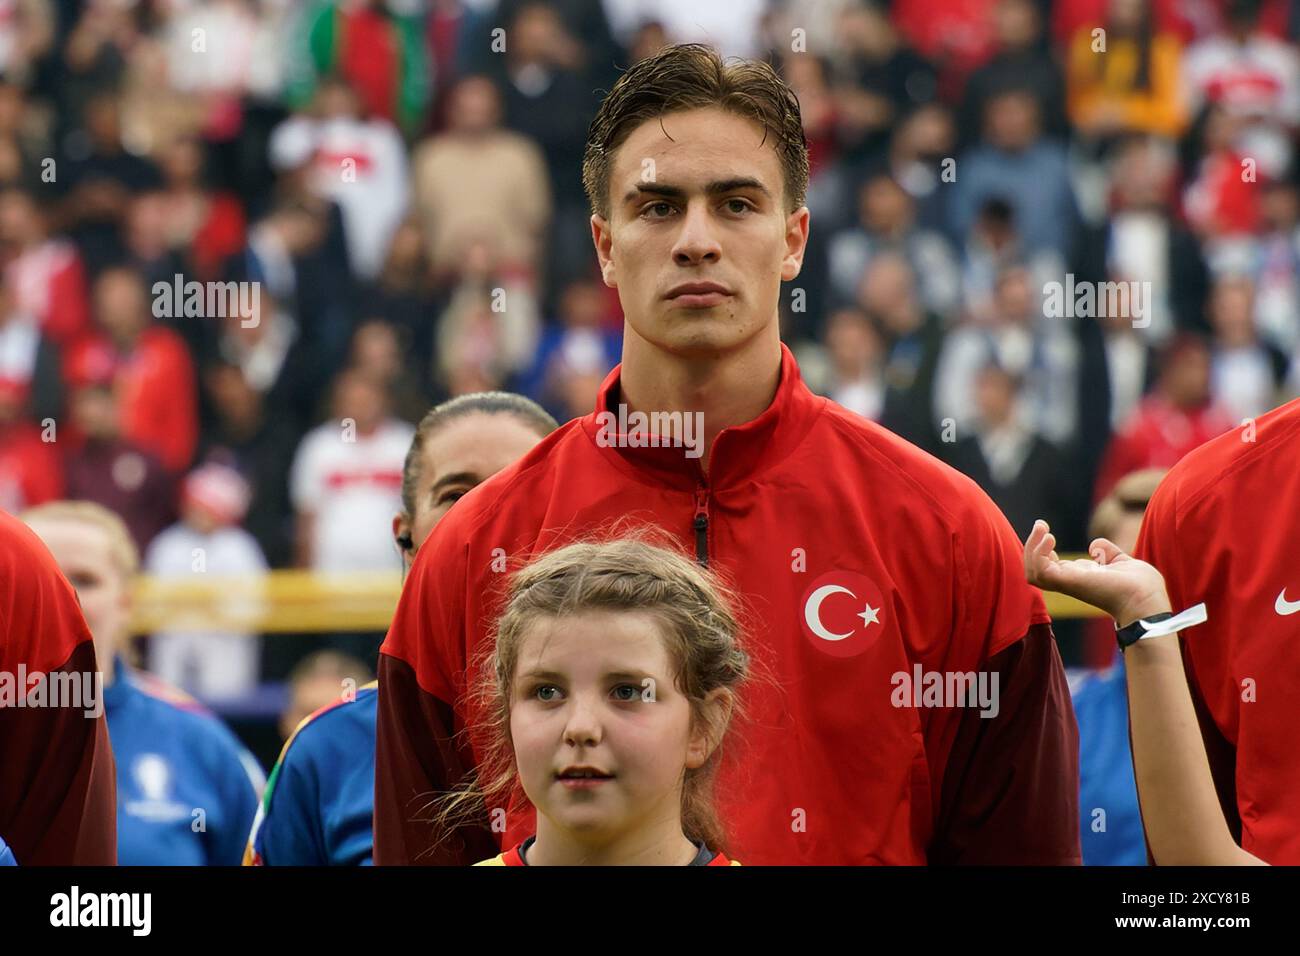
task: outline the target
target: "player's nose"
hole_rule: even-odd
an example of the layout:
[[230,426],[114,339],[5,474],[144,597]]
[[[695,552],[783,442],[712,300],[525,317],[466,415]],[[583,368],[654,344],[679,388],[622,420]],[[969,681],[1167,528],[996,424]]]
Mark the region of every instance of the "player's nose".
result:
[[705,200],[688,202],[682,217],[682,224],[673,249],[673,258],[678,265],[692,265],[707,261],[715,261],[720,258],[721,250],[715,223]]

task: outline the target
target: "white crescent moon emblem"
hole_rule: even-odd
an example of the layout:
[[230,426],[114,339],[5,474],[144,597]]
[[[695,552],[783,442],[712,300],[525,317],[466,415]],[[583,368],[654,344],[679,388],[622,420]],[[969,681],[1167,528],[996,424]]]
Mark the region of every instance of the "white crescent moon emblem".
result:
[[830,595],[836,593],[844,593],[856,598],[855,594],[847,588],[837,585],[824,585],[813,592],[805,606],[805,621],[810,630],[820,638],[831,642],[843,640],[851,636],[853,631],[838,634],[827,630],[820,620],[820,607],[823,600]]

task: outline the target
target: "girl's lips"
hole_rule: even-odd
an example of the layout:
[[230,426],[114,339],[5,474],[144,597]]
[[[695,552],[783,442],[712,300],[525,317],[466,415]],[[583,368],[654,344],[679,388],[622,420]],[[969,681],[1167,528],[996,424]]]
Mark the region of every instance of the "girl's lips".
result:
[[612,781],[614,777],[560,777],[559,782],[568,788],[576,790],[594,788],[602,784],[608,783]]

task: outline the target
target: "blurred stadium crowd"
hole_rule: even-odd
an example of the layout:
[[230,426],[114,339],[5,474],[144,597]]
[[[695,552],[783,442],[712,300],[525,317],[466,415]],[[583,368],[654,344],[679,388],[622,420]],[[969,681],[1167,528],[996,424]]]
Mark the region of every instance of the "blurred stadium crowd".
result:
[[[812,388],[900,433],[978,480],[1024,539],[1036,517],[1047,518],[1065,549],[1082,549],[1091,507],[1131,471],[1168,467],[1193,446],[1300,393],[1300,198],[1295,151],[1300,112],[1300,3],[1292,0],[725,0],[2,0],[0,51],[0,507],[12,512],[59,497],[96,500],[122,515],[153,574],[185,572],[201,543],[208,573],[241,574],[291,566],[336,571],[400,568],[389,528],[414,423],[436,400],[497,387],[532,396],[561,421],[590,412],[598,385],[619,359],[622,323],[617,296],[597,273],[580,170],[588,123],[619,70],[670,42],[706,39],[727,54],[768,57],[798,92],[810,149],[812,230],[804,270],[782,296],[782,330]],[[1141,315],[1055,315],[1043,305],[1049,286],[1149,282]],[[189,282],[257,284],[254,308],[187,308],[179,291]]]

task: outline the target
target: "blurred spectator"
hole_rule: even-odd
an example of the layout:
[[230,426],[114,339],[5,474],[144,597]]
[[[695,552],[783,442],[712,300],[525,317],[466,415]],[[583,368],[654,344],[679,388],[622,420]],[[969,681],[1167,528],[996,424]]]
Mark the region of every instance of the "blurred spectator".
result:
[[300,434],[298,422],[268,407],[265,394],[250,386],[237,365],[217,361],[205,371],[204,382],[213,421],[204,433],[199,460],[221,462],[238,470],[248,481],[251,497],[243,525],[254,537],[269,563],[276,568],[288,567],[291,563],[292,517],[288,488],[288,477],[291,460],[285,451],[295,446]]
[[[266,561],[254,538],[240,526],[249,502],[249,488],[239,473],[224,465],[206,464],[187,475],[181,486],[180,521],[155,536],[145,553],[144,570],[160,579],[199,580],[196,575],[256,580],[266,569]],[[260,642],[256,635],[245,633],[186,631],[154,633],[150,643],[150,669],[164,680],[206,699],[230,698],[253,692],[258,680]]]
[[994,311],[990,323],[967,323],[953,329],[947,336],[936,374],[935,415],[942,429],[945,420],[951,420],[960,434],[967,433],[976,420],[975,382],[980,369],[992,362],[1023,381],[1019,412],[1025,425],[1062,447],[1073,439],[1078,421],[1079,346],[1064,319],[1043,316],[1041,291],[1024,265],[1014,264],[1004,268],[996,279]]
[[992,57],[972,73],[965,86],[961,110],[961,135],[967,145],[978,139],[986,103],[990,97],[1009,89],[1025,90],[1033,94],[1038,100],[1045,131],[1049,136],[1063,138],[1067,133],[1065,105],[1065,82],[1061,67],[1045,41],[1042,5],[1034,0],[1000,0],[991,9],[994,49]]
[[933,103],[918,108],[897,126],[891,141],[887,160],[889,172],[911,198],[916,211],[915,218],[919,228],[942,233],[952,242],[960,242],[961,238],[950,228],[948,207],[950,188],[943,178],[945,160],[955,161],[956,129],[951,111],[941,104]]
[[64,399],[60,357],[57,347],[43,334],[34,318],[19,310],[9,284],[0,279],[0,383],[21,390],[26,398],[24,416],[39,421],[58,418],[62,414]]
[[191,95],[202,104],[202,131],[211,140],[230,140],[240,133],[242,122],[242,102],[245,96],[271,97],[280,91],[284,62],[277,13],[288,5],[247,0],[205,0],[180,7],[168,20],[161,32],[165,50],[168,82],[179,93]]
[[1153,343],[1164,342],[1176,329],[1207,331],[1204,309],[1209,283],[1207,267],[1196,238],[1171,211],[1177,163],[1170,147],[1148,137],[1131,137],[1113,150],[1109,178],[1112,185],[1104,219],[1099,226],[1082,229],[1075,258],[1076,279],[1091,281],[1141,281],[1150,283],[1150,299],[1140,336]]
[[413,424],[417,423],[429,408],[406,361],[410,352],[403,331],[386,321],[372,318],[364,321],[359,325],[353,337],[349,365],[357,370],[382,382],[391,400],[392,408],[397,416]]
[[323,571],[379,570],[400,568],[400,562],[387,529],[393,513],[399,508],[402,465],[415,428],[389,416],[389,401],[382,382],[351,368],[340,374],[335,382],[331,419],[306,434],[295,455],[290,478],[291,497],[296,516],[297,566]]
[[1103,334],[1105,371],[1109,401],[1109,421],[1111,429],[1117,430],[1130,419],[1143,397],[1155,382],[1155,350],[1142,330],[1137,329],[1131,317],[1118,313],[1097,319]]
[[1260,27],[1261,0],[1225,0],[1222,32],[1196,42],[1185,56],[1182,82],[1190,98],[1193,115],[1208,106],[1222,108],[1234,122],[1232,147],[1238,154],[1256,159],[1261,177],[1280,175],[1289,165],[1293,152],[1291,137],[1300,121],[1300,62],[1295,47],[1265,33]]
[[944,92],[950,96],[960,90],[967,76],[993,53],[995,40],[993,11],[998,0],[947,0],[940,8],[927,0],[893,0],[892,12],[900,30],[917,49],[940,68]]
[[981,208],[963,247],[962,280],[964,318],[977,323],[993,322],[997,309],[996,287],[1003,270],[1022,263],[1028,271],[1033,288],[1043,288],[1047,282],[1060,280],[1064,273],[1064,263],[1059,254],[1047,249],[1027,250],[1016,228],[1014,209],[1005,200],[995,197],[987,200]]
[[206,183],[205,154],[201,142],[191,138],[179,138],[167,145],[159,156],[166,185],[161,196],[168,229],[167,238],[168,246],[181,252],[184,258],[187,276],[203,281],[216,279],[223,263],[242,249],[245,243],[245,219],[242,204],[234,194],[212,190]]
[[154,454],[121,436],[118,424],[118,409],[112,386],[111,367],[96,368],[89,361],[86,367],[72,369],[70,404],[72,424],[78,439],[65,459],[66,494],[70,499],[94,501],[123,518],[138,548],[144,549],[155,535],[175,519],[175,479]]
[[279,720],[281,738],[288,739],[302,720],[326,706],[347,699],[347,695],[374,679],[374,674],[368,665],[358,659],[334,650],[324,650],[311,653],[295,666],[289,677],[289,701]]
[[443,310],[445,304],[435,283],[427,245],[416,218],[410,215],[395,233],[383,268],[375,283],[365,290],[363,299],[369,314],[392,324],[405,344],[407,368],[426,397],[438,391],[433,379],[434,325],[430,318]]
[[1289,355],[1300,356],[1300,188],[1292,181],[1270,181],[1264,185],[1262,209],[1265,227],[1257,243],[1253,273],[1255,285],[1255,316],[1261,335]]
[[[509,42],[500,61],[504,124],[510,129],[527,137],[541,149],[548,173],[554,208],[544,252],[544,281],[537,286],[543,293],[590,269],[592,253],[588,203],[581,182],[581,170],[588,129],[598,107],[599,95],[583,69],[572,62],[573,38],[553,4],[530,0],[518,4],[511,19],[504,23]],[[727,9],[726,19],[734,23],[745,11]],[[698,4],[692,4],[693,17],[707,16]]]
[[530,285],[507,272],[495,259],[495,251],[485,239],[467,239],[460,269],[460,281],[452,293],[448,309],[438,318],[437,339],[438,380],[452,395],[500,388],[532,365],[539,334],[538,306]]
[[92,274],[116,257],[121,242],[120,229],[130,197],[134,194],[161,185],[161,173],[153,162],[126,150],[123,143],[119,102],[116,94],[100,92],[88,101],[85,114],[87,141],[84,148],[70,149],[66,177],[68,192],[63,204],[65,220]]
[[946,315],[957,307],[960,291],[960,275],[951,250],[942,235],[916,228],[911,198],[888,173],[880,172],[868,177],[859,191],[859,221],[857,227],[839,232],[831,238],[829,250],[829,268],[833,292],[840,302],[851,301],[859,280],[874,256],[887,249],[897,250],[906,257],[919,284],[922,303],[927,310]]
[[851,165],[860,168],[864,162],[873,161],[885,149],[892,128],[916,108],[934,99],[938,91],[934,67],[911,47],[891,21],[887,8],[873,0],[844,7],[838,20],[838,38],[843,66],[837,75],[836,104],[842,144]]
[[40,108],[32,109],[24,88],[8,76],[0,73],[0,186],[24,185],[34,189],[39,184],[44,185],[41,178],[51,168],[52,154],[49,125]]
[[425,7],[392,0],[310,0],[301,6],[301,17],[289,30],[286,72],[288,102],[301,109],[334,78],[353,87],[367,114],[395,124],[411,135],[418,131],[430,100],[432,71],[425,36]]
[[1190,450],[1237,425],[1228,412],[1212,401],[1210,349],[1203,339],[1190,333],[1182,333],[1175,337],[1162,351],[1156,386],[1112,439],[1101,465],[1094,489],[1094,500],[1098,500],[1110,491],[1122,476],[1144,468],[1170,468]]
[[1255,157],[1245,152],[1240,135],[1244,120],[1222,105],[1213,103],[1203,114],[1198,129],[1201,141],[1195,152],[1196,159],[1183,199],[1187,220],[1204,244],[1205,255],[1212,262],[1225,241],[1237,241],[1254,233],[1259,228],[1261,215],[1258,177],[1264,174]]
[[261,395],[269,415],[300,430],[315,415],[318,400],[327,385],[330,369],[320,358],[319,344],[306,339],[294,318],[262,287],[257,320],[236,314],[219,317],[215,359],[237,367],[249,387]]
[[1064,147],[1042,136],[1036,98],[1026,91],[1008,90],[992,96],[986,106],[983,142],[963,155],[957,163],[952,209],[953,225],[960,236],[965,237],[982,205],[990,198],[1000,197],[1012,206],[1026,246],[1032,249],[1049,248],[1064,256],[1069,252],[1077,217]]
[[139,275],[131,268],[115,267],[102,272],[93,286],[97,332],[82,340],[72,351],[68,365],[74,369],[92,367],[110,370],[116,392],[122,437],[157,455],[161,462],[174,472],[181,472],[191,464],[197,439],[197,388],[192,360],[183,340],[173,331],[153,322],[150,303]]
[[886,390],[879,423],[927,451],[934,452],[938,445],[933,423],[935,372],[943,346],[944,334],[941,319],[924,309],[915,288],[915,277],[905,258],[896,252],[880,254],[871,262],[863,276],[857,302],[883,333],[886,342],[884,377]]
[[7,0],[3,18],[0,22],[0,74],[30,81],[35,65],[51,48],[55,30],[55,9],[50,0]]
[[1236,421],[1256,417],[1282,403],[1280,389],[1288,371],[1289,358],[1275,346],[1260,339],[1254,323],[1254,295],[1251,279],[1238,275],[1224,275],[1214,282],[1210,305],[1211,324],[1213,328],[1211,386],[1215,399]]
[[1040,435],[1024,420],[1024,402],[1018,377],[992,361],[976,373],[972,398],[975,410],[970,433],[961,433],[947,456],[948,463],[975,480],[1003,512],[1019,538],[1026,539],[1036,519],[1043,518],[1053,527],[1064,526],[1068,510],[1067,490],[1070,486],[1064,460],[1055,446]]
[[63,489],[60,459],[50,438],[58,435],[52,429],[36,425],[23,413],[27,402],[27,387],[10,379],[0,379],[0,509],[14,514],[28,507],[61,497]]
[[534,276],[540,270],[542,242],[551,215],[551,189],[543,156],[537,145],[524,136],[500,128],[500,103],[497,89],[487,77],[473,76],[461,80],[454,89],[448,112],[449,130],[423,141],[415,150],[413,164],[415,202],[436,277],[440,282],[456,270],[466,242],[471,235],[488,236],[505,265]]
[[813,391],[825,395],[844,407],[874,421],[879,421],[883,413],[886,390],[884,371],[885,344],[880,332],[862,310],[855,306],[836,310],[827,321],[825,336],[826,347],[815,352],[803,351],[798,354],[801,372]]
[[1121,133],[1139,132],[1175,137],[1182,131],[1186,116],[1180,89],[1181,42],[1174,33],[1157,29],[1151,0],[1109,0],[1101,38],[1095,34],[1096,26],[1082,25],[1071,39],[1069,50],[1069,117],[1082,137],[1103,142]]
[[525,377],[523,392],[537,401],[560,420],[568,420],[560,416],[572,408],[574,393],[571,383],[575,376],[596,380],[596,387],[582,404],[593,410],[599,383],[621,359],[622,335],[608,328],[605,322],[606,302],[603,285],[594,279],[570,282],[561,292],[558,322],[550,325],[543,331],[536,353],[536,361]]
[[357,278],[372,279],[379,271],[392,236],[405,214],[408,201],[408,172],[405,145],[393,124],[381,115],[365,115],[355,93],[342,81],[328,79],[321,81],[309,112],[296,113],[273,131],[269,146],[273,165],[280,170],[298,169],[306,173],[305,182],[316,196],[336,202],[342,212],[350,266]]
[[43,334],[60,347],[66,348],[86,333],[91,323],[85,271],[77,248],[66,239],[51,237],[47,232],[46,215],[31,193],[13,187],[0,193],[0,252],[3,256],[5,282],[12,290],[19,309],[35,318]]

